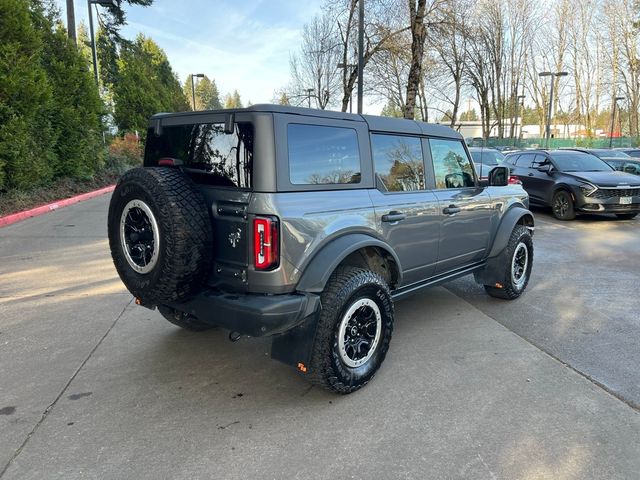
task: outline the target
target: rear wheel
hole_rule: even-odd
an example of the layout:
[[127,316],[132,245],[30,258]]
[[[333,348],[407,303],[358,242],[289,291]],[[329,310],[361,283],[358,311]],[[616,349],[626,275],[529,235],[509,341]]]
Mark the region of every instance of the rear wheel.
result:
[[637,211],[636,213],[632,213],[616,214],[616,217],[621,220],[630,220],[634,218],[638,215]]
[[343,266],[334,272],[321,296],[322,307],[313,348],[310,369],[310,380],[332,391],[344,394],[354,392],[368,383],[380,367],[388,350],[393,328],[393,304],[388,286],[380,276],[370,271],[355,267]]
[[560,220],[571,220],[575,219],[575,214],[574,203],[570,193],[564,190],[560,190],[554,194],[552,202],[552,208],[554,216]]
[[484,288],[489,295],[498,298],[510,300],[518,298],[524,291],[528,284],[533,262],[533,244],[531,234],[527,228],[521,225],[516,225],[511,235],[507,246],[504,252],[502,253],[504,268],[502,275],[502,280],[493,286],[485,285]]

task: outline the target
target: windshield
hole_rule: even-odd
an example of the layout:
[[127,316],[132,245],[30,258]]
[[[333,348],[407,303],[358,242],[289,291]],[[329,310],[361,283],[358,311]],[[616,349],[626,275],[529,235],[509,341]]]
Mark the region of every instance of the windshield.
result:
[[488,149],[486,150],[477,150],[471,151],[472,158],[475,163],[481,163],[488,166],[495,166],[500,164],[504,160],[504,156],[501,152],[494,150]]
[[593,150],[592,152],[596,155],[601,158],[630,158],[630,156],[624,152],[620,151],[610,150]]
[[608,164],[594,155],[580,152],[555,152],[551,155],[555,164],[559,171],[569,172],[592,171],[609,171],[614,170]]

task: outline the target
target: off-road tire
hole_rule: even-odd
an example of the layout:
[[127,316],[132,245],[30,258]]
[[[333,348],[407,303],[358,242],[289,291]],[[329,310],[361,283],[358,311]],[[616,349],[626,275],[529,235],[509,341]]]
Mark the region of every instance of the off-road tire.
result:
[[639,214],[637,213],[619,213],[621,214],[616,214],[616,217],[621,220],[630,220],[634,218]]
[[[504,268],[502,278],[500,282],[503,288],[487,285],[483,286],[490,296],[502,299],[513,300],[517,298],[523,293],[527,286],[530,278],[533,261],[533,243],[530,231],[525,227],[521,225],[516,225],[511,234],[509,241],[505,250],[501,255],[503,259]],[[512,276],[512,262],[517,249],[522,243],[527,250],[527,262],[524,281],[521,285],[515,283]]]
[[[378,274],[365,269],[341,265],[331,276],[321,296],[321,309],[312,352],[309,373],[309,379],[314,383],[334,392],[344,394],[352,393],[366,385],[372,378],[382,363],[386,355],[392,335],[394,316],[393,303],[388,285]],[[345,313],[357,300],[372,299],[378,307],[381,315],[381,335],[372,355],[366,362],[356,367],[349,367],[342,361],[338,349],[338,329]]]
[[[551,206],[554,217],[560,220],[565,221],[573,220],[576,216],[574,203],[571,195],[568,191],[564,190],[558,190],[554,195],[552,201]],[[563,203],[567,206],[561,209],[558,205],[558,201]]]
[[172,308],[163,306],[159,306],[158,309],[162,316],[171,323],[186,330],[190,331],[199,332],[209,330],[216,327],[213,325],[202,322],[192,315],[184,312],[181,312]]
[[[108,233],[111,252],[115,267],[128,290],[144,304],[154,305],[179,301],[187,298],[198,290],[210,270],[212,259],[212,225],[205,202],[189,177],[177,169],[160,167],[156,168],[137,168],[127,171],[118,182],[111,199],[108,217]],[[123,210],[131,200],[140,200],[148,206],[156,220],[160,246],[155,264],[149,272],[143,274],[136,272],[127,261],[120,236],[120,223]]]

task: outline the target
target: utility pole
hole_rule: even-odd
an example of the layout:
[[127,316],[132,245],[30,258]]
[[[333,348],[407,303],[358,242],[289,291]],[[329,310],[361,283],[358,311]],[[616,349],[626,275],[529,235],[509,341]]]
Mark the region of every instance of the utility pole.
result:
[[307,96],[308,102],[308,108],[311,108],[311,97],[314,90],[313,88],[308,88],[310,89],[306,89]]
[[[521,100],[524,101],[525,96],[523,95],[518,95],[516,98],[515,120],[515,124],[514,139],[513,146],[515,147],[517,143],[517,139],[519,138],[518,129],[518,119],[520,103]],[[523,123],[521,120],[520,125],[520,132],[522,131],[522,127]],[[524,108],[524,103],[523,105],[523,110]]]
[[609,145],[609,149],[613,148],[612,147],[613,136],[614,130],[616,111],[617,103],[619,101],[625,100],[625,97],[615,97],[613,100],[613,105],[611,123],[610,136]]
[[93,68],[96,85],[99,85],[98,71],[97,62],[97,53],[95,39],[93,21],[92,4],[91,0],[88,0],[87,4],[88,6],[89,26],[90,32],[90,36],[92,51]]
[[551,128],[553,101],[555,77],[559,77],[568,75],[568,72],[540,72],[539,75],[541,77],[551,76],[550,98],[548,114],[546,127],[545,131],[546,143],[546,149],[550,148]]
[[363,114],[363,80],[364,58],[364,0],[358,0],[359,10],[358,37],[358,105],[357,114]]
[[76,27],[75,25],[75,21],[74,0],[66,0],[67,24],[68,37],[74,41],[77,45]]

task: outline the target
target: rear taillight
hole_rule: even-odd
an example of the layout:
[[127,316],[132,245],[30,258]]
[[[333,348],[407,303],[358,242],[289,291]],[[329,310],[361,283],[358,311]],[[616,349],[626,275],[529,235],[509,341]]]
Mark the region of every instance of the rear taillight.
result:
[[522,183],[518,176],[512,175],[510,175],[508,179],[508,184],[511,185],[522,185]]
[[277,218],[273,217],[255,217],[253,225],[254,263],[256,270],[269,270],[277,267],[279,263],[279,227]]

